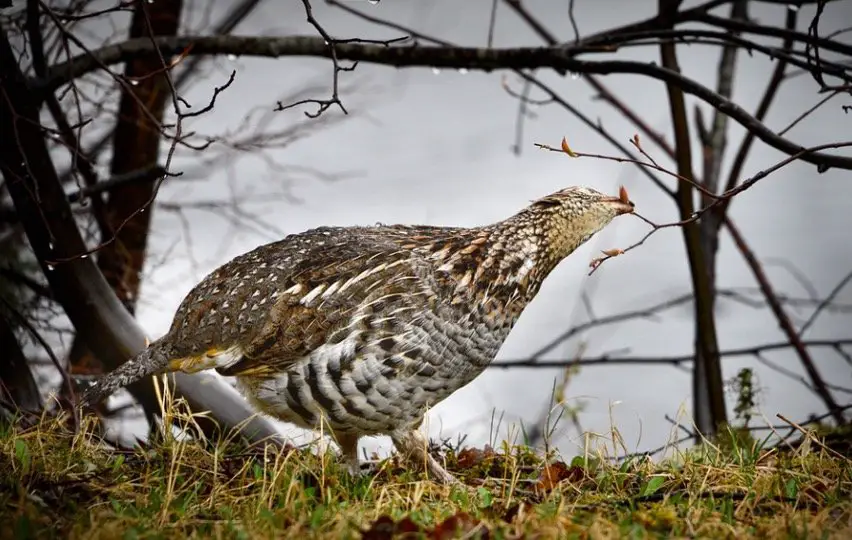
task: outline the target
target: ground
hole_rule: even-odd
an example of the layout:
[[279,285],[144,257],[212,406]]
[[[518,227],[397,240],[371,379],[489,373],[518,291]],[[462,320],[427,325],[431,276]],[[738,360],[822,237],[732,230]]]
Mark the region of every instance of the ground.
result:
[[391,459],[382,461],[376,474],[353,480],[331,452],[319,455],[309,449],[249,446],[237,441],[203,444],[196,440],[171,438],[135,449],[117,449],[100,443],[90,422],[74,431],[66,420],[44,419],[23,428],[21,423],[0,426],[0,538],[357,538],[607,538],[692,537],[737,538],[852,538],[852,461],[814,436],[802,435],[803,444],[774,446],[748,437],[730,437],[728,443],[708,444],[664,459],[610,459],[604,445],[583,456],[549,456],[546,462],[522,445],[444,450],[447,467],[465,482],[463,487],[440,486]]

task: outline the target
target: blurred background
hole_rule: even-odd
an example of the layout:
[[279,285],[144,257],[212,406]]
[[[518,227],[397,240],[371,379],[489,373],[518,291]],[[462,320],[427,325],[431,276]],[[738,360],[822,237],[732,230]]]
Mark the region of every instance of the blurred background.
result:
[[[151,340],[165,333],[181,299],[201,278],[231,258],[264,243],[317,226],[386,223],[474,226],[502,220],[537,198],[569,185],[585,185],[614,194],[624,184],[641,215],[659,224],[681,220],[676,204],[633,164],[543,151],[535,143],[558,147],[564,136],[576,152],[618,156],[612,144],[540,89],[512,71],[462,68],[396,67],[363,62],[339,75],[339,97],[348,114],[334,104],[315,119],[316,103],[274,110],[303,99],[328,99],[332,90],[332,61],[314,56],[253,57],[249,53],[202,56],[178,95],[196,111],[235,73],[232,83],[216,95],[215,105],[201,116],[183,119],[182,129],[203,151],[161,140],[159,163],[173,151],[169,170],[184,175],[165,179],[149,212],[151,223],[134,314]],[[659,229],[643,245],[605,263],[589,277],[589,263],[605,249],[625,248],[642,239],[650,226],[630,216],[619,219],[559,265],[520,319],[491,369],[429,413],[431,435],[480,445],[507,437],[545,439],[569,456],[582,451],[589,433],[608,439],[617,427],[627,452],[651,450],[693,432],[693,364],[696,330],[693,283],[680,227]],[[852,370],[843,339],[848,341],[852,291],[841,283],[852,270],[850,172],[835,167],[819,174],[815,165],[796,160],[735,197],[728,210],[798,333],[817,308],[819,314],[800,336],[838,406],[849,404]],[[523,13],[542,24],[562,44],[591,35],[657,16],[657,1],[524,1],[496,1],[404,0],[316,2],[311,3],[316,21],[335,39],[391,40],[416,33],[418,44],[431,45],[426,36],[463,47],[535,47],[547,45]],[[715,266],[715,320],[729,422],[737,418],[737,379],[747,367],[753,374],[755,403],[749,407],[750,427],[777,423],[776,413],[799,421],[827,410],[739,248],[722,227]],[[782,135],[803,147],[850,140],[849,91],[822,91],[811,75],[790,65],[762,122],[779,133],[830,94],[835,94]],[[581,73],[524,70],[642,159],[628,141],[639,132],[643,148],[664,168],[677,171],[677,165]],[[673,146],[671,111],[665,83],[638,74],[594,76],[607,90]],[[300,1],[256,1],[230,33],[242,36],[319,36]],[[84,149],[113,129],[123,91],[101,70],[81,78],[82,116],[95,119],[78,130]],[[734,63],[731,100],[753,115],[765,93],[778,60],[740,50]],[[797,11],[797,32],[807,33],[818,3],[721,2],[707,13],[730,21],[732,5],[741,4],[751,24],[783,29],[791,11]],[[127,39],[135,2],[126,9],[63,23],[90,49]],[[676,48],[682,75],[718,92],[720,43],[679,43]],[[234,12],[237,1],[182,1],[177,35],[208,35]],[[64,363],[70,355],[75,331],[60,309],[27,300],[37,326]],[[834,35],[852,22],[852,2],[828,2],[818,22],[819,35],[850,48],[850,33]],[[28,331],[16,330],[34,366],[42,392],[59,392],[62,379]],[[697,118],[711,128],[714,108],[687,94],[693,167],[698,176],[705,165]],[[659,41],[581,56],[591,60],[661,61]],[[756,140],[737,178],[741,182],[788,156]],[[125,442],[145,435],[148,427],[138,406],[122,411],[110,428]],[[728,147],[719,160],[723,187],[746,131],[732,120],[725,128]],[[6,265],[42,283],[43,277],[27,263],[27,239],[17,234]],[[3,12],[10,40],[24,47],[24,3]],[[116,2],[50,2],[56,13],[111,11]],[[78,205],[78,222],[92,247],[99,242],[90,206]],[[109,178],[114,155],[109,145],[93,159],[96,175]],[[499,367],[499,363],[531,359],[579,364],[570,367]],[[50,151],[60,173],[74,165],[73,153],[58,143]],[[671,302],[673,306],[604,326],[593,322]],[[745,33],[742,37],[775,49],[783,47],[780,37]],[[390,441],[380,438],[362,442],[368,450],[389,451]],[[61,97],[72,124],[81,122],[73,99]],[[299,442],[313,436],[281,423],[281,431]],[[683,23],[685,29],[733,30],[696,21]],[[174,107],[166,100],[163,123],[175,123]],[[177,77],[193,58],[191,54],[171,71]],[[672,191],[676,180],[652,170]],[[117,408],[131,399],[126,392],[112,401]],[[587,329],[560,340],[567,331],[588,323]],[[706,3],[683,2],[681,13]],[[848,147],[826,152],[852,157]],[[67,58],[56,48],[57,63]],[[55,22],[43,14],[45,28]]]

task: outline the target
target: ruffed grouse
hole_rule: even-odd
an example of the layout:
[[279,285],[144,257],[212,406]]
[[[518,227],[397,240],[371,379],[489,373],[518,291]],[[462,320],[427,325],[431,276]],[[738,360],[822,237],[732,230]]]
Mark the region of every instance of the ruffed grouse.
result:
[[619,197],[608,196],[587,187],[570,187],[537,200],[510,218],[487,226],[471,228],[396,225],[364,227],[322,227],[286,237],[239,256],[207,276],[183,300],[166,335],[150,344],[143,352],[93,384],[84,395],[85,403],[94,403],[122,387],[151,374],[180,370],[188,373],[214,368],[222,375],[236,376],[239,389],[262,411],[297,426],[329,431],[342,449],[352,473],[358,470],[357,442],[363,436],[389,434],[399,452],[427,465],[428,472],[439,481],[452,482],[453,478],[426,450],[425,437],[418,431],[427,410],[476,378],[491,363],[516,321],[556,265],[617,216],[634,211],[623,187]]

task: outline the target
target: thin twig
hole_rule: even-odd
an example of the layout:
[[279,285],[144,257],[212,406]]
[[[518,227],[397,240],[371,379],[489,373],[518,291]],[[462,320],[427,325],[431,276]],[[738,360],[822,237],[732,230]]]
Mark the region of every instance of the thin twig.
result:
[[[488,368],[495,369],[526,368],[541,369],[563,368],[567,366],[634,365],[663,365],[676,366],[694,361],[695,354],[689,354],[665,356],[615,356],[608,354],[592,357],[557,359],[544,359],[533,357],[518,359],[506,359],[490,364]],[[780,342],[766,343],[755,346],[724,350],[719,353],[719,357],[735,357],[754,356],[767,352],[792,349],[793,345],[786,341]],[[808,348],[828,348],[847,347],[852,346],[852,339],[838,339],[834,340],[805,340],[801,343]]]
[[834,419],[839,424],[843,424],[845,420],[836,401],[827,387],[802,340],[778,299],[758,260],[746,242],[738,227],[726,215],[725,225],[738,249],[742,254],[754,277],[764,294],[767,301],[783,332],[792,345],[809,377],[814,390],[821,398],[829,411],[835,411]]
[[59,374],[71,402],[72,415],[74,428],[75,433],[80,425],[80,409],[77,405],[76,393],[70,376],[50,346],[40,333],[25,316],[18,311],[8,300],[1,296],[0,299],[7,309],[39,344],[48,356]]
[[836,451],[828,447],[817,438],[813,434],[810,430],[807,430],[800,425],[790,420],[780,413],[775,414],[779,419],[793,427],[804,435],[808,439],[815,444],[826,451],[845,462],[850,461],[848,457],[843,455]]
[[[739,106],[698,82],[674,70],[645,62],[618,60],[588,61],[571,56],[561,47],[508,48],[504,49],[490,48],[429,46],[391,47],[379,45],[358,43],[337,43],[334,48],[334,58],[369,62],[400,67],[409,66],[423,66],[488,70],[501,69],[517,70],[543,68],[579,73],[602,74],[620,73],[646,76],[676,87],[684,92],[695,96],[725,113],[768,145],[789,155],[798,155],[799,159],[818,165],[822,171],[833,168],[852,169],[852,158],[838,155],[805,152],[803,147],[778,135]],[[170,36],[158,38],[153,44],[147,40],[133,39],[86,53],[55,67],[46,80],[41,81],[40,87],[46,90],[95,69],[106,69],[107,64],[118,62],[149,52],[156,46],[165,53],[181,53],[188,50],[190,54],[238,54],[271,57],[278,57],[290,55],[330,57],[332,53],[322,38],[303,37]]]
[[493,45],[494,36],[494,32],[496,24],[496,16],[498,4],[498,0],[492,0],[492,4],[489,23],[487,42],[487,47],[491,48]]
[[851,280],[852,282],[852,270],[843,277],[827,296],[819,303],[812,313],[799,330],[798,334],[801,336],[815,323],[817,319],[824,310],[829,307],[836,297]]

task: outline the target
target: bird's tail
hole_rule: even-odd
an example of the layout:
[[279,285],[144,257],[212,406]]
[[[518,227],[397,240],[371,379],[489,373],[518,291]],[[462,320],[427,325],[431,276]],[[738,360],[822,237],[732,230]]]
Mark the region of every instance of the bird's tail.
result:
[[84,406],[90,406],[96,404],[118,390],[136,382],[148,376],[163,372],[168,368],[169,360],[166,349],[162,344],[162,339],[153,342],[144,350],[114,370],[96,380],[84,391],[81,401]]

